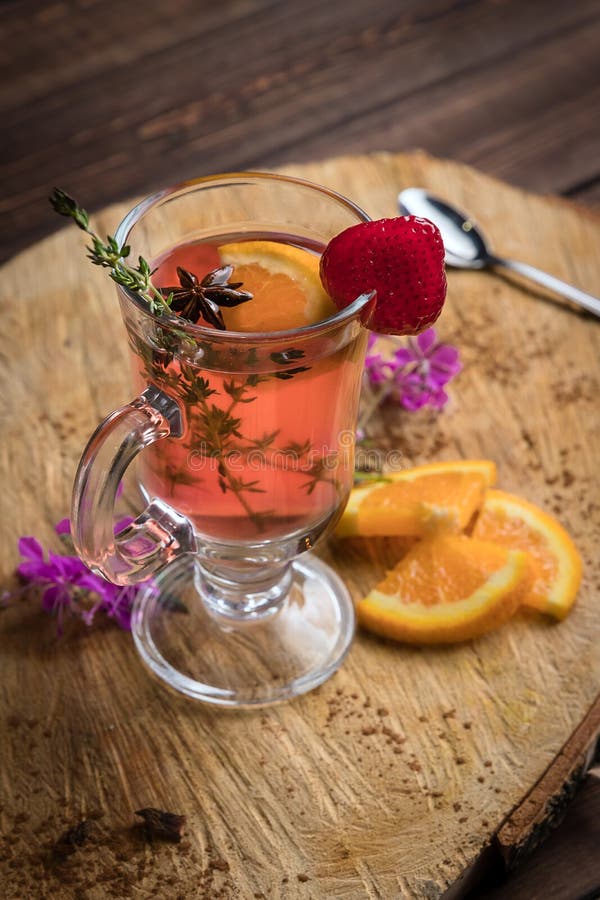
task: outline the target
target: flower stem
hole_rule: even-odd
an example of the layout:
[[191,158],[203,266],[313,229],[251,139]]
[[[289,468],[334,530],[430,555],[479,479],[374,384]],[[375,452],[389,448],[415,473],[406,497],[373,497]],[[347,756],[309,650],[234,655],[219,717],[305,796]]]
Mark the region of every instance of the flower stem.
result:
[[382,387],[379,391],[375,392],[371,390],[369,401],[360,412],[357,426],[357,430],[364,430],[367,424],[372,418],[375,413],[390,394],[394,386],[393,381],[389,380]]

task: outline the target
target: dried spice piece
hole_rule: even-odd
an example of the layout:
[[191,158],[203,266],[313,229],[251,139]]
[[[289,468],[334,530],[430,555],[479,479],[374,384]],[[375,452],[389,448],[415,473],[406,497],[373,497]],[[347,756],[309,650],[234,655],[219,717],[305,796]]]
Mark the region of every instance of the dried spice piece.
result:
[[170,307],[182,317],[196,324],[200,317],[219,330],[225,330],[226,327],[219,307],[232,308],[252,299],[253,294],[247,291],[239,290],[243,282],[229,282],[233,272],[233,266],[225,265],[210,272],[200,281],[197,276],[179,265],[177,269],[180,286],[161,288],[163,295],[171,298]]
[[143,826],[148,840],[151,841],[155,838],[179,843],[183,836],[187,817],[154,808],[144,808],[136,811],[135,814],[143,819]]
[[213,870],[221,871],[225,872],[229,871],[230,867],[228,862],[224,859],[220,857],[210,859],[209,867]]
[[305,354],[301,349],[290,348],[280,352],[275,352],[270,354],[270,359],[277,364],[286,365],[293,361],[304,358]]
[[75,852],[77,848],[82,846],[91,836],[93,829],[93,823],[88,820],[82,820],[81,822],[69,829],[61,835],[55,843],[53,849],[53,855],[59,859],[63,859]]

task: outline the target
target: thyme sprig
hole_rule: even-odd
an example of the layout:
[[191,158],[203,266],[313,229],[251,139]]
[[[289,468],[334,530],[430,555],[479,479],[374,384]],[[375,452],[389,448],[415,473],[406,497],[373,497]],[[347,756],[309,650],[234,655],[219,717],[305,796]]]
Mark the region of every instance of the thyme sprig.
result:
[[153,273],[149,264],[142,256],[138,256],[138,265],[134,266],[124,261],[129,257],[131,250],[128,244],[119,245],[113,236],[108,235],[105,243],[90,226],[89,214],[70,196],[59,188],[55,188],[49,198],[50,204],[58,214],[73,220],[78,227],[90,236],[92,242],[88,248],[88,257],[94,265],[109,269],[109,275],[116,283],[141,296],[146,300],[152,313],[156,315],[171,314],[172,292],[166,296],[152,283],[151,277]]
[[221,331],[226,329],[220,307],[233,307],[252,299],[252,293],[240,289],[243,283],[229,281],[233,272],[233,266],[221,266],[201,278],[181,266],[177,266],[178,286],[158,288],[152,282],[153,271],[145,258],[139,255],[137,267],[125,262],[132,249],[125,243],[121,247],[113,236],[108,235],[105,243],[90,227],[89,214],[71,197],[62,190],[55,188],[49,199],[54,210],[62,216],[73,219],[76,225],[91,237],[91,244],[88,248],[88,257],[94,265],[109,269],[109,275],[116,283],[144,298],[153,314],[158,315],[177,313],[183,318],[195,323],[201,318]]

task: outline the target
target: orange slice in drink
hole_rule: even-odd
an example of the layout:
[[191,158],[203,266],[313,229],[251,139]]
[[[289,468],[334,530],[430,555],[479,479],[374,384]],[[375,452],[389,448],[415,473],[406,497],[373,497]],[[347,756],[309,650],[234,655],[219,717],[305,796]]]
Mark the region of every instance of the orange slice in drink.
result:
[[533,580],[531,587],[523,600],[524,605],[534,608],[561,620],[566,616],[574,604],[582,576],[582,560],[572,540],[562,526],[552,517],[534,505],[517,496],[498,490],[491,490],[486,493],[484,503],[473,530],[473,537],[494,542],[505,547],[527,551],[530,556]]
[[352,493],[337,529],[338,536],[409,536],[420,537],[441,531],[460,531],[468,525],[473,515],[482,505],[486,488],[495,482],[496,472],[495,463],[487,460],[463,460],[428,464],[385,475],[386,480],[355,488]]
[[221,308],[227,329],[244,332],[265,332],[292,329],[315,323],[335,314],[337,309],[322,286],[319,273],[319,257],[301,248],[273,241],[246,241],[219,246],[219,254],[223,263],[232,265],[234,269],[232,280],[242,282],[243,289],[253,293],[253,299],[232,309]]
[[464,535],[440,535],[416,543],[383,581],[357,605],[358,620],[366,628],[382,636],[409,643],[424,644],[454,643],[476,637],[502,624],[510,618],[518,607],[530,581],[527,553],[508,549],[489,542],[473,539]]

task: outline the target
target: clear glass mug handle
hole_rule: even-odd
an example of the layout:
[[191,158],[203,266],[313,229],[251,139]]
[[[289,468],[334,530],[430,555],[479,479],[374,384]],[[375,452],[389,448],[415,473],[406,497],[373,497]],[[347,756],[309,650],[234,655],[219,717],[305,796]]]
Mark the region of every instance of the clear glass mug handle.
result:
[[148,445],[169,436],[179,437],[182,433],[183,424],[181,412],[176,402],[151,384],[140,396],[127,405],[109,415],[98,427],[90,439],[80,460],[74,484],[71,518],[73,539],[77,552],[88,566],[116,584],[128,585],[145,579],[181,554],[196,551],[196,541],[192,525],[187,518],[159,499],[153,499],[132,524],[115,536],[115,502],[122,477],[133,459]]

